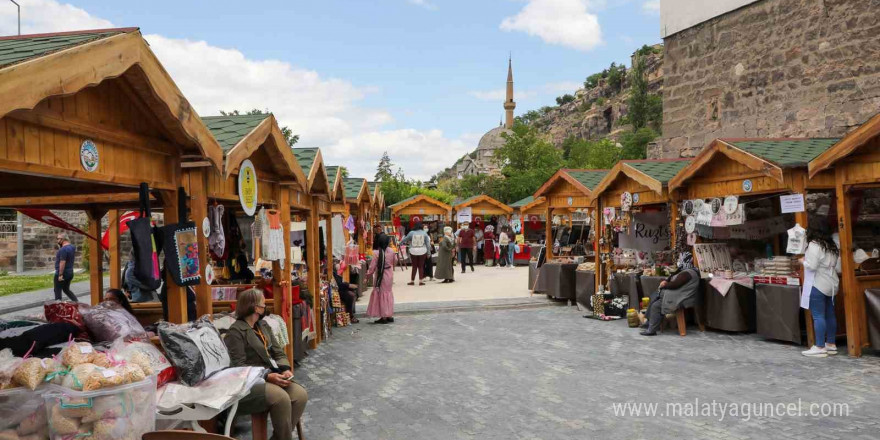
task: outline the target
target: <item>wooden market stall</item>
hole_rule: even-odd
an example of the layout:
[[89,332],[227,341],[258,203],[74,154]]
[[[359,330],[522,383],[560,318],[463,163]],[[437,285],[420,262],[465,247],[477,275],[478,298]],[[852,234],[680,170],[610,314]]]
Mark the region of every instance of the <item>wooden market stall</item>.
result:
[[[165,224],[177,223],[178,219],[177,188],[183,184],[181,167],[202,166],[215,172],[223,162],[221,148],[153,53],[136,27],[19,36],[0,38],[0,190],[3,206],[20,208],[71,209],[86,211],[89,218],[88,234],[94,237],[102,236],[101,220],[109,213],[110,286],[120,288],[119,210],[138,207],[138,185],[146,182],[156,200],[153,205],[163,207]],[[102,265],[104,250],[93,241],[89,245],[91,304],[101,301],[104,288]],[[174,322],[186,321],[186,295],[183,288],[172,283],[170,274],[167,280],[169,319]]]
[[518,231],[516,238],[516,242],[519,246],[518,250],[514,254],[514,265],[528,265],[532,255],[536,256],[540,250],[544,235],[544,225],[543,220],[546,209],[546,198],[540,197],[529,196],[509,205],[513,210],[513,220],[510,221]]
[[[591,228],[594,223],[595,205],[591,199],[592,191],[605,176],[609,170],[593,170],[561,169],[556,173],[535,192],[534,197],[544,197],[546,201],[545,218],[546,218],[544,256],[536,255],[536,261],[530,264],[530,289],[537,292],[546,292],[550,297],[570,299],[573,303],[576,299],[575,284],[575,270],[578,265],[574,260],[583,257],[587,262],[594,259],[595,245],[590,243]],[[554,236],[554,215],[564,216],[568,218],[567,225],[560,223]],[[579,217],[579,232],[575,231],[574,216]],[[553,252],[556,241],[559,241],[559,253]],[[538,264],[543,260],[547,262],[540,266],[540,272]]]
[[873,250],[880,247],[880,214],[878,210],[880,195],[880,114],[877,114],[810,162],[808,169],[810,179],[829,173],[834,174],[836,206],[836,222],[839,226],[842,274],[840,293],[844,294],[843,300],[845,311],[848,352],[850,356],[859,357],[866,346],[880,351],[880,290],[880,260],[873,255]]
[[[311,245],[307,252],[309,290],[313,293],[313,312],[316,319],[316,337],[310,344],[312,349],[329,335],[335,315],[331,315],[332,310],[331,303],[332,297],[330,285],[333,278],[332,243],[333,239],[331,203],[333,199],[333,188],[323,161],[321,150],[317,148],[294,148],[293,152],[303,169],[308,171],[308,192],[310,199],[310,212],[305,230],[306,240]],[[321,248],[325,249],[325,255],[321,255]],[[317,273],[321,276],[312,276]],[[323,220],[324,226],[320,226]]]
[[[690,159],[669,159],[665,160],[631,160],[619,161],[595,187],[591,196],[603,218],[613,219],[608,223],[600,221],[597,232],[602,239],[595,260],[595,285],[608,287],[614,296],[627,298],[628,307],[639,309],[639,300],[655,290],[666,274],[674,272],[675,222],[679,206],[669,197],[668,182],[686,166],[690,163]],[[627,308],[616,307],[612,314],[624,315]]]
[[495,216],[508,219],[513,212],[513,208],[485,194],[471,197],[463,200],[457,201],[453,204],[453,209],[457,215],[464,210],[469,208],[474,219],[478,217],[482,217],[483,222],[489,224],[489,217]]
[[370,214],[370,195],[366,179],[360,178],[343,178],[344,194],[348,209],[344,216],[345,220],[350,216],[353,218],[355,226],[355,239],[361,254],[366,254],[368,249],[366,236],[371,229],[367,220]]
[[389,207],[393,216],[410,215],[433,216],[440,216],[449,221],[452,216],[452,207],[442,202],[424,194],[418,194],[391,205]]
[[835,143],[835,139],[718,139],[711,143],[669,182],[668,187],[673,199],[682,201],[678,221],[689,235],[689,244],[693,243],[695,261],[703,273],[714,273],[705,296],[706,326],[727,331],[754,331],[768,338],[801,343],[801,328],[806,326],[808,342],[812,339],[812,327],[808,312],[800,321],[800,263],[786,252],[787,231],[797,224],[804,228],[808,227],[808,212],[810,221],[830,221],[833,204],[834,173],[825,171],[807,179],[807,164]]

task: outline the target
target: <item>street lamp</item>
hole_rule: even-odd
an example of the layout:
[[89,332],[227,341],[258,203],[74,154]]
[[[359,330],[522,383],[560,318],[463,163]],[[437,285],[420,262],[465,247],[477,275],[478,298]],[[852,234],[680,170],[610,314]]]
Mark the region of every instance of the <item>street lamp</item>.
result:
[[20,5],[14,0],[8,0],[11,2],[17,7],[18,15],[18,34],[20,37],[21,33],[21,24]]

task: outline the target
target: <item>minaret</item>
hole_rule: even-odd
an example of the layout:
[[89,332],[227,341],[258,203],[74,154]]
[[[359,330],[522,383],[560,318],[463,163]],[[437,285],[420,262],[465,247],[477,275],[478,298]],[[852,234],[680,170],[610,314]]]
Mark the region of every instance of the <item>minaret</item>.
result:
[[506,93],[506,98],[503,106],[506,113],[506,117],[505,128],[510,129],[513,127],[514,121],[514,110],[516,106],[513,95],[513,85],[512,62],[512,58],[509,58],[509,62],[507,82]]

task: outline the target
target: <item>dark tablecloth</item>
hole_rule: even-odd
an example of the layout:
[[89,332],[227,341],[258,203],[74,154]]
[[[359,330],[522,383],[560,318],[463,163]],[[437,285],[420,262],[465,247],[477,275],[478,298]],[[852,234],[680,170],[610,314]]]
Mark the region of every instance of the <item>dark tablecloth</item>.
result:
[[722,296],[716,289],[706,282],[705,282],[707,326],[718,330],[738,332],[753,332],[756,326],[755,321],[755,290],[736,284],[731,287],[726,296]]
[[759,335],[766,338],[801,343],[802,334],[800,322],[800,299],[801,287],[784,285],[768,284],[755,284],[756,310],[756,330]]
[[358,273],[358,282],[357,297],[361,297],[366,290],[372,283],[372,278],[366,275],[369,268],[368,262],[366,260],[362,262],[360,271]]
[[578,265],[574,263],[556,263],[550,262],[543,265],[541,271],[541,278],[546,279],[546,293],[553,298],[575,300],[575,272]]
[[529,289],[534,291],[536,293],[541,293],[546,292],[546,279],[542,273],[542,268],[537,268],[537,262],[530,262],[529,267]]
[[595,271],[575,271],[575,285],[576,301],[589,309],[591,308],[591,296],[595,294]]
[[865,294],[865,301],[869,339],[870,344],[873,349],[880,350],[880,289],[866,289]]
[[615,297],[622,296],[627,296],[629,299],[629,303],[630,307],[638,309],[639,308],[640,296],[639,275],[636,273],[615,273],[611,280],[610,279],[608,288]]

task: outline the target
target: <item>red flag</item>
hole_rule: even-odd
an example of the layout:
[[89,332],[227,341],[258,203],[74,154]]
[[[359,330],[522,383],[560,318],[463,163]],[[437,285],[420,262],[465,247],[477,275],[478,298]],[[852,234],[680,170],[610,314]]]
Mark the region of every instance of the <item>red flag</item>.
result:
[[[137,211],[129,211],[121,215],[119,219],[119,233],[122,234],[130,229],[129,228],[126,222],[136,219],[140,217],[140,213]],[[103,249],[109,249],[109,236],[110,230],[109,228],[103,233],[101,242]]]
[[83,235],[98,242],[97,238],[90,235],[62,219],[47,209],[25,208],[18,208],[17,211],[29,217],[48,225]]

